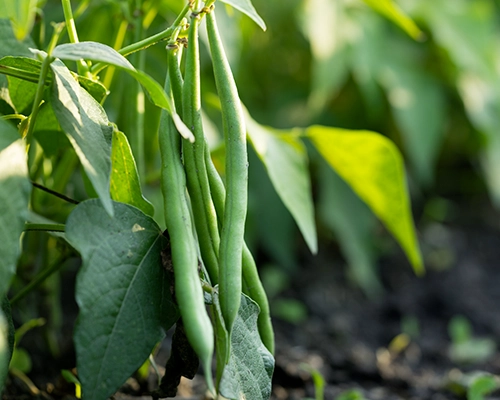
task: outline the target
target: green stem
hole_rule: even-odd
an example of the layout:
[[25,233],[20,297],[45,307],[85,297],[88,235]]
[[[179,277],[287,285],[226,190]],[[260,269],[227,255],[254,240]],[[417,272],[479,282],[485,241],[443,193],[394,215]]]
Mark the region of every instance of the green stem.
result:
[[[139,176],[144,176],[145,170],[144,143],[144,114],[145,102],[144,93],[139,82],[134,81],[133,96],[133,112],[130,136],[132,150],[136,160]],[[142,37],[144,32],[142,22],[142,0],[135,0],[135,10],[132,10],[131,15],[135,15],[134,28],[134,39],[137,43]],[[132,64],[136,66],[140,70],[144,70],[145,62],[145,52],[134,54],[131,60]]]
[[[64,14],[67,30],[71,43],[78,43],[79,40],[74,19],[72,11],[71,6],[70,0],[62,0],[62,3]],[[78,60],[77,65],[79,75],[90,77],[89,74],[89,67],[87,63],[83,60]]]
[[34,73],[19,69],[14,67],[2,65],[0,65],[0,73],[6,75],[12,76],[24,80],[35,83],[38,83],[39,78],[39,74]]
[[28,294],[35,289],[42,283],[51,275],[62,267],[63,262],[66,258],[67,254],[63,251],[49,267],[43,270],[27,285],[18,292],[10,301],[11,305],[13,305],[23,298]]
[[32,181],[33,182],[31,182],[33,186],[50,194],[59,198],[72,204],[79,204],[79,202],[66,196],[65,195],[58,192],[50,189],[42,185]]
[[17,114],[12,114],[1,116],[0,119],[5,120],[7,120],[18,119],[22,121],[26,119],[27,117],[21,114],[19,114],[15,113]]
[[[144,39],[140,41],[127,46],[123,48],[118,51],[121,55],[126,56],[149,47],[167,39],[170,37],[177,27],[181,25],[184,18],[190,9],[188,2],[171,26],[165,30],[154,35]],[[97,63],[90,69],[93,74],[96,74],[108,65],[101,63]]]
[[25,223],[25,226],[24,231],[36,231],[57,232],[65,232],[65,225],[63,224],[43,224],[29,223]]
[[49,69],[50,64],[53,60],[52,56],[47,55],[43,61],[38,82],[38,84],[34,102],[33,103],[32,111],[29,118],[29,123],[27,132],[25,138],[27,147],[27,151],[28,150],[32,140],[36,118],[38,114],[43,97],[44,88],[46,79]]

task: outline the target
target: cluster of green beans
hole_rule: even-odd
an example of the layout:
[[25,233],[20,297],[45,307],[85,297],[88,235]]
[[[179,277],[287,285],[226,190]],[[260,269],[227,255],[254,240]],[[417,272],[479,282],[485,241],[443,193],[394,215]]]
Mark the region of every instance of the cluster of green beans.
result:
[[[247,209],[248,163],[244,117],[234,78],[224,51],[213,11],[213,1],[206,2],[205,7],[200,8],[201,0],[190,0],[191,11],[188,33],[187,49],[184,53],[184,73],[179,69],[182,47],[175,32],[167,46],[168,72],[165,89],[173,98],[173,103],[184,122],[193,132],[196,141],[192,143],[181,139],[170,116],[164,112],[161,116],[159,138],[162,161],[162,190],[164,198],[165,220],[171,243],[172,257],[175,279],[175,295],[188,340],[200,358],[206,374],[209,389],[213,391],[213,381],[210,367],[214,349],[214,330],[205,307],[198,262],[202,264],[202,276],[213,288],[218,287],[220,307],[226,330],[230,336],[240,305],[242,291],[246,293],[260,306],[261,312],[258,320],[259,330],[263,343],[270,351],[274,352],[274,338],[269,313],[268,301],[259,278],[254,260],[244,241],[244,229]],[[216,87],[221,101],[222,121],[226,150],[225,185],[213,164],[204,134],[201,113],[199,34],[200,21],[205,16]]]

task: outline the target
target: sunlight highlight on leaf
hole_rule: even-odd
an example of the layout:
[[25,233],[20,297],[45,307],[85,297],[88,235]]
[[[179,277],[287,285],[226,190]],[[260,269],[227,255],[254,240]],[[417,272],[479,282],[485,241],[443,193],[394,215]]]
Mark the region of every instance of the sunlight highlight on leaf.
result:
[[402,11],[400,7],[391,0],[363,0],[366,4],[378,12],[386,17],[391,20],[400,27],[409,35],[416,40],[421,40],[424,34],[411,18]]
[[422,259],[414,227],[407,188],[403,161],[400,153],[396,147],[390,140],[379,134],[367,131],[352,131],[343,129],[318,126],[313,126],[306,129],[306,133],[320,153],[328,163],[352,188],[357,194],[373,211],[385,225],[402,247],[417,274],[424,272]]

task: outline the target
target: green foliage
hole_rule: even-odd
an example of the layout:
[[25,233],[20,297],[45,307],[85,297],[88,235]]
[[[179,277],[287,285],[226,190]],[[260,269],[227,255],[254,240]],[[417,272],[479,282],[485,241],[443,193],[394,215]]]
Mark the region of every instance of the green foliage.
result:
[[413,266],[416,273],[423,274],[423,266],[418,243],[416,239],[406,185],[404,166],[400,153],[391,141],[384,137],[372,132],[363,131],[357,132],[340,129],[314,126],[307,129],[305,133],[312,141],[322,156],[365,202],[382,221],[399,242]]
[[78,322],[75,328],[75,343],[79,366],[78,370],[84,396],[89,399],[103,399],[111,395],[147,358],[155,345],[178,318],[177,310],[171,298],[171,282],[167,273],[162,267],[160,254],[165,245],[165,239],[156,223],[136,208],[120,203],[114,203],[114,218],[110,217],[98,200],[89,200],[77,206],[67,220],[66,239],[82,254],[83,264],[77,280],[76,297],[80,310]]
[[[268,399],[271,394],[271,379],[274,368],[274,358],[259,339],[257,321],[260,307],[248,297],[242,294],[240,307],[233,328],[231,336],[231,355],[222,375],[219,390],[223,397],[230,399],[250,398],[258,400]],[[223,323],[221,318],[217,292],[213,292],[213,298],[217,319]]]
[[8,123],[0,119],[0,206],[2,210],[0,236],[0,252],[2,256],[0,260],[0,294],[2,298],[6,295],[10,285],[11,279],[14,275],[16,270],[16,263],[21,251],[20,244],[20,236],[24,229],[24,224],[27,218],[28,204],[31,187],[28,176],[26,150],[24,142],[19,137],[15,129]]
[[152,217],[154,216],[154,208],[152,204],[144,198],[141,189],[137,170],[130,146],[126,137],[122,132],[116,130],[113,132],[111,161],[112,163],[112,169],[110,183],[110,191],[112,199],[116,201],[132,205],[138,208],[146,214]]
[[[174,393],[181,375],[192,377],[200,357],[209,390],[230,399],[266,399],[270,398],[274,343],[268,304],[253,257],[243,239],[248,197],[266,211],[261,214],[250,209],[249,215],[267,215],[266,221],[248,220],[248,226],[262,225],[264,240],[280,262],[296,266],[294,220],[312,254],[318,252],[317,219],[337,236],[358,280],[371,295],[381,291],[373,270],[376,256],[370,239],[377,216],[400,244],[418,274],[423,268],[410,209],[405,170],[400,151],[390,139],[374,132],[333,128],[323,115],[334,92],[338,93],[353,70],[368,104],[378,104],[380,91],[384,89],[418,183],[431,184],[444,122],[444,93],[407,53],[376,52],[389,40],[383,20],[360,2],[305,0],[302,7],[267,3],[262,12],[268,12],[287,29],[298,28],[290,13],[301,12],[300,25],[311,48],[311,88],[300,94],[303,108],[311,117],[283,122],[281,105],[300,84],[285,82],[286,91],[275,90],[274,82],[259,87],[268,95],[263,103],[280,105],[266,114],[246,98],[256,84],[235,86],[252,68],[243,61],[236,68],[225,60],[225,46],[231,63],[255,44],[264,51],[252,60],[265,60],[266,74],[270,58],[278,59],[280,82],[289,63],[273,53],[283,51],[288,56],[306,40],[293,38],[289,48],[266,43],[279,36],[276,26],[264,40],[254,23],[236,13],[231,20],[223,11],[234,8],[249,16],[263,31],[267,27],[250,0],[221,0],[222,41],[212,11],[215,1],[173,2],[120,2],[113,0],[100,4],[81,3],[73,19],[70,0],[62,0],[65,24],[55,24],[49,41],[44,29],[61,18],[61,3],[49,1],[34,26],[35,5],[33,1],[0,0],[0,79],[0,208],[5,211],[0,217],[0,296],[9,295],[10,281],[15,278],[21,235],[24,229],[49,230],[60,246],[70,246],[80,253],[84,263],[78,273],[75,297],[80,310],[74,333],[78,375],[84,398],[100,400],[111,396],[145,360],[170,327],[176,322],[176,341],[166,370],[181,369],[174,379],[164,378],[157,394]],[[371,2],[365,2],[414,37],[422,35],[413,21],[391,1]],[[69,252],[56,256],[55,239],[42,241],[49,267],[26,286],[28,292],[58,270]],[[307,319],[305,305],[281,298],[273,306],[277,313],[297,323]],[[211,155],[208,148],[208,133],[223,125],[225,145]],[[196,29],[200,20],[207,17],[210,46],[198,52]],[[255,175],[255,166],[247,163],[246,135],[264,167]],[[4,377],[10,353],[0,353],[0,380]],[[249,186],[256,191],[247,196],[247,171],[261,179]],[[217,364],[215,386],[210,375],[215,341]],[[0,352],[9,334],[0,320]],[[25,253],[31,257],[39,248],[26,239]],[[331,21],[338,21],[345,32],[332,36]],[[282,130],[259,124],[250,114],[272,122]],[[181,53],[186,40],[187,19],[191,25],[188,52]],[[252,111],[243,116],[239,92]],[[30,359],[18,349],[16,364]],[[161,232],[159,218],[165,216],[168,231]],[[320,193],[318,203],[314,204],[313,182]],[[312,169],[309,164],[311,143],[315,148]],[[63,26],[71,43],[61,43]],[[222,177],[217,169],[223,158],[226,166]],[[30,180],[45,193],[31,192]],[[162,46],[152,46],[166,40],[169,62]],[[322,381],[314,374],[319,398]],[[201,118],[201,106],[206,107],[208,117]],[[145,199],[142,189],[162,213]],[[211,320],[203,301],[211,304]],[[157,81],[166,79],[165,90]],[[352,28],[363,33],[352,36]],[[20,120],[16,128],[9,120]],[[175,16],[172,26],[164,27]],[[193,169],[197,180],[192,184]]]

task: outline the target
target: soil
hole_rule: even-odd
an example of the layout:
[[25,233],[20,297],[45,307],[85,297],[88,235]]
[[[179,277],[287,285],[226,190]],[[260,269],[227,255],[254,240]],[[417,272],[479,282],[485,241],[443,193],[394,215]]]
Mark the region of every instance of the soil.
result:
[[[427,223],[419,229],[427,267],[426,276],[417,278],[401,253],[383,258],[379,264],[381,278],[385,291],[380,297],[368,299],[361,291],[347,282],[344,264],[334,244],[323,245],[317,257],[304,257],[301,270],[293,276],[292,284],[281,296],[298,300],[307,308],[307,320],[295,324],[276,318],[274,322],[276,334],[276,362],[272,398],[278,400],[316,398],[311,369],[318,371],[325,380],[324,399],[335,399],[342,394],[348,399],[389,400],[409,399],[416,400],[441,400],[466,398],[467,385],[474,373],[500,374],[500,354],[490,348],[500,340],[500,289],[500,269],[497,264],[500,251],[500,230],[495,221],[500,221],[499,215],[489,212],[473,220],[461,218],[459,223]],[[63,341],[61,345],[61,357],[55,360],[41,349],[40,339],[28,334],[22,343],[33,359],[33,369],[29,377],[40,391],[35,396],[18,377],[10,376],[3,400],[13,400],[34,398],[55,399],[74,399],[74,388],[60,377],[60,369],[74,367],[74,356],[70,340],[73,321],[68,315],[75,315],[76,306],[70,299],[64,306]],[[144,394],[153,389],[157,379],[152,372],[146,383],[132,377],[114,399],[151,399]],[[449,332],[450,320],[461,315],[472,325],[472,336],[462,340],[462,356],[451,353],[460,351],[451,339]],[[204,389],[202,377],[198,376],[192,381],[182,381],[177,399],[202,399]],[[158,352],[157,363],[164,366],[168,356],[170,333]],[[487,399],[500,399],[500,390],[487,395]],[[357,390],[359,397],[345,395],[348,390]],[[73,293],[69,284],[62,296]],[[486,350],[481,338],[488,338]]]

